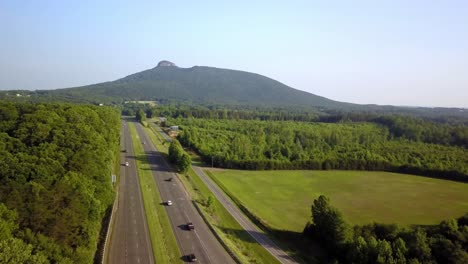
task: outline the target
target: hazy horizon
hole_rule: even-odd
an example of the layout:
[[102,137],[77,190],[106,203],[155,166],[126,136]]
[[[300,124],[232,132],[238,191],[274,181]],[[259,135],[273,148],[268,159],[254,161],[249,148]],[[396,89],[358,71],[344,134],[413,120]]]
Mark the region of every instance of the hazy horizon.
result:
[[254,72],[274,79],[294,88],[339,101],[363,104],[440,107],[468,107],[468,18],[468,1],[446,1],[442,3],[430,3],[423,1],[378,3],[370,1],[344,2],[333,6],[325,2],[294,1],[283,4],[259,1],[252,3],[245,1],[227,4],[211,1],[192,3],[160,3],[153,1],[142,1],[137,4],[108,2],[70,3],[51,1],[22,4],[13,1],[0,4],[0,21],[4,26],[0,32],[5,38],[0,44],[0,90],[38,90],[74,87],[115,80],[140,71],[155,67],[160,60],[168,60],[184,68],[198,65]]

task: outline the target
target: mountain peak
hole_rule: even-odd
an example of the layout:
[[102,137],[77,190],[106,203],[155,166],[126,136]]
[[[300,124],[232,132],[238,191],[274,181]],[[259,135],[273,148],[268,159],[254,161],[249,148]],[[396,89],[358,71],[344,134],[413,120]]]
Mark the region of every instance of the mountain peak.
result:
[[157,66],[158,67],[176,67],[176,65],[175,64],[171,62],[166,60],[163,60],[159,62]]

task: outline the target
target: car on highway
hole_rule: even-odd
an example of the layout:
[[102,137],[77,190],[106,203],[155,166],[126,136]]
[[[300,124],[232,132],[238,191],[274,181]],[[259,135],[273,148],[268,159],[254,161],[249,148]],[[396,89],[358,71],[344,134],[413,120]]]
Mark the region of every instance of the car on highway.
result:
[[196,256],[194,255],[196,254],[191,253],[193,254],[188,255],[188,260],[191,262],[196,262],[197,260]]
[[172,201],[168,200],[168,202],[167,200],[165,204],[168,206],[171,206],[173,204]]
[[190,222],[186,224],[186,229],[189,230],[194,230],[194,226],[192,222]]
[[125,166],[129,166],[129,162],[125,162]]

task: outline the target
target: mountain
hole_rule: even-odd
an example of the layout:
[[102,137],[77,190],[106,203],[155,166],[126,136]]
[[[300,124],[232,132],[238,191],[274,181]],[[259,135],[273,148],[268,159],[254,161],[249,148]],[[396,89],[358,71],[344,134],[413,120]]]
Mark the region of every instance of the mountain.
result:
[[48,91],[47,94],[64,97],[77,98],[88,98],[97,101],[111,98],[115,101],[124,100],[166,100],[204,104],[241,105],[287,107],[293,106],[323,108],[344,108],[352,106],[352,104],[338,102],[306,92],[295,89],[270,78],[257,74],[242,71],[200,66],[196,66],[189,68],[181,68],[168,61],[160,61],[156,67],[124,77],[115,81],[101,83],[86,86]]
[[459,108],[399,107],[395,106],[363,105],[340,102],[292,88],[280,82],[258,74],[243,71],[201,66],[196,66],[189,68],[180,68],[170,61],[162,60],[156,67],[113,81],[78,87],[53,90],[21,91],[0,91],[0,99],[37,102],[46,101],[63,101],[83,103],[89,103],[120,104],[126,101],[138,100],[142,101],[175,102],[188,104],[214,105],[240,108],[245,107],[288,108],[331,114],[338,112],[375,112],[389,114],[405,114],[435,118],[440,117],[461,117],[468,121],[468,110]]

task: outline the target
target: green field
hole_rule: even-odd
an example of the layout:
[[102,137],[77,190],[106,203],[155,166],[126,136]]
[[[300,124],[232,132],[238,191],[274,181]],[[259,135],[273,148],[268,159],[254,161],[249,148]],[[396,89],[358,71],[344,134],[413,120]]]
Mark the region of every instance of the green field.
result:
[[211,171],[211,175],[233,194],[255,215],[267,223],[271,228],[302,232],[306,222],[310,220],[310,207],[314,199],[323,194],[330,197],[332,204],[340,210],[348,221],[354,224],[362,224],[374,222],[408,224],[435,224],[445,219],[459,217],[468,211],[468,184],[417,176],[382,172],[360,171],[256,171],[224,170],[216,169]]

